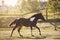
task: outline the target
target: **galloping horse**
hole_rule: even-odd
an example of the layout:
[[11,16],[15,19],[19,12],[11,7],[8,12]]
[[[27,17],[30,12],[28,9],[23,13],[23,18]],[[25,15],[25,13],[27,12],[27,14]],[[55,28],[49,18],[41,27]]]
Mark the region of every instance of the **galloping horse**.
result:
[[13,26],[11,25],[16,24],[12,31],[11,36],[12,37],[13,32],[18,26],[18,30],[19,36],[22,36],[20,32],[20,31],[23,26],[28,27],[30,27],[31,29],[31,34],[33,37],[32,33],[32,27],[34,27],[38,29],[39,31],[40,36],[41,34],[41,32],[39,28],[36,24],[37,24],[38,19],[42,19],[44,22],[45,20],[42,14],[43,13],[37,13],[39,14],[36,14],[29,18],[28,19],[22,18],[14,20],[9,26]]

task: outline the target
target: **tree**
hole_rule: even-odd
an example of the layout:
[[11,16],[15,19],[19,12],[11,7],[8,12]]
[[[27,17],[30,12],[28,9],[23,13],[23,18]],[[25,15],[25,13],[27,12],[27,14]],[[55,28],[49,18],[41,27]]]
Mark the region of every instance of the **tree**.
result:
[[50,10],[47,12],[50,12],[54,14],[54,18],[56,16],[58,18],[60,17],[58,17],[60,14],[60,1],[58,0],[49,0],[47,4],[46,8]]
[[49,0],[48,5],[46,5],[50,8],[52,8],[50,9],[55,11],[53,12],[60,11],[59,8],[60,10],[60,1],[56,0]]
[[[18,9],[20,8],[20,10],[25,13],[25,12],[29,12],[37,9],[39,9],[39,6],[40,6],[40,2],[37,1],[37,0],[32,1],[32,0],[27,0],[25,1],[25,0],[20,0],[18,1],[18,7],[19,7]],[[22,3],[20,4],[20,2],[19,1],[22,1]],[[35,12],[37,12],[35,11]],[[19,5],[20,4],[20,5]],[[21,8],[20,7],[21,7]]]

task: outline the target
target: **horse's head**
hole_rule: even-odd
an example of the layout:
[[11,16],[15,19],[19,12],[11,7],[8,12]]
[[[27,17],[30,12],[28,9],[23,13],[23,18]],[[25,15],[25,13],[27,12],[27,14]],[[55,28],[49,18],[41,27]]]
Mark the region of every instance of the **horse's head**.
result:
[[37,13],[37,18],[39,19],[43,19],[41,20],[45,21],[45,19],[43,15],[41,14],[43,13],[39,13],[38,15]]

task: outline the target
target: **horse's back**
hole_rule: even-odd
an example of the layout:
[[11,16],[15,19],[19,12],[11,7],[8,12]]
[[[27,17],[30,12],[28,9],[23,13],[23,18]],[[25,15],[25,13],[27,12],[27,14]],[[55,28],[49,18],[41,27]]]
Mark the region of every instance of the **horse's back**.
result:
[[20,18],[17,23],[18,25],[22,25],[27,27],[33,25],[31,24],[35,24],[29,20],[24,18]]
[[28,20],[24,18],[20,18],[17,22],[17,25],[24,25],[28,23]]

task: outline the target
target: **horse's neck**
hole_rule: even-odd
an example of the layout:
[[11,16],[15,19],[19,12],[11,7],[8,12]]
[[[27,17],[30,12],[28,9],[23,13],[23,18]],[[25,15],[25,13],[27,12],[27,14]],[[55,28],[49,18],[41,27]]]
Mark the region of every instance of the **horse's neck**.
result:
[[38,19],[36,17],[33,22],[36,23],[37,23]]
[[33,18],[30,18],[30,21],[34,21],[35,17],[31,17]]
[[37,23],[38,18],[34,17],[30,17],[32,18],[29,18],[29,20],[35,23]]

